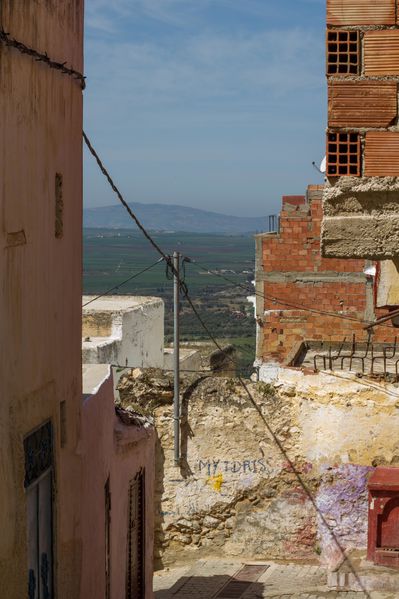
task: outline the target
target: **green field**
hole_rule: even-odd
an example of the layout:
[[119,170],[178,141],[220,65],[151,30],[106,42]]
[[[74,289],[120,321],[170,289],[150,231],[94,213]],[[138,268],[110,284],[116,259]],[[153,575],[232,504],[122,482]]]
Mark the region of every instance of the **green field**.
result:
[[[157,260],[159,256],[141,233],[128,230],[84,229],[84,275],[83,284],[85,293],[100,293],[124,280]],[[153,237],[166,253],[171,254],[175,251],[197,260],[213,269],[222,269],[233,270],[239,273],[254,268],[254,239],[249,236],[233,236],[177,233],[154,233]],[[173,285],[165,276],[165,268],[163,263],[121,288],[121,294],[155,294],[166,291]],[[187,267],[187,282],[192,293],[209,287],[214,288],[227,287],[227,283],[218,277],[204,274],[198,266],[191,265]],[[248,279],[247,275],[227,273],[226,275],[235,281],[244,282]]]
[[[214,335],[220,339],[236,339],[241,348],[241,364],[247,363],[253,358],[255,341],[255,326],[252,309],[246,298],[247,292],[213,274],[209,274],[197,264],[186,264],[185,279],[191,296],[202,316]],[[160,257],[141,233],[128,230],[98,229],[84,229],[84,262],[83,285],[85,294],[100,294],[155,262]],[[172,254],[175,249],[181,254],[197,261],[213,270],[224,271],[224,275],[236,283],[250,284],[253,279],[255,242],[252,236],[236,235],[232,236],[211,234],[153,233],[154,239],[167,254]],[[166,277],[166,266],[162,263],[112,293],[161,296],[165,302],[165,333],[167,341],[172,339],[172,302],[173,282]],[[183,340],[203,340],[207,337],[188,305],[182,300],[181,336]]]

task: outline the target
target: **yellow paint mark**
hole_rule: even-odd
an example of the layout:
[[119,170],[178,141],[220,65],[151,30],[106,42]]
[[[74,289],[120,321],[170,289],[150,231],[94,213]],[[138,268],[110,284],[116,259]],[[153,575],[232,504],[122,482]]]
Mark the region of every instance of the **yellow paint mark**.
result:
[[221,473],[216,476],[213,476],[209,477],[207,481],[212,487],[215,491],[220,493],[221,491],[222,486],[223,482],[223,477],[222,473]]

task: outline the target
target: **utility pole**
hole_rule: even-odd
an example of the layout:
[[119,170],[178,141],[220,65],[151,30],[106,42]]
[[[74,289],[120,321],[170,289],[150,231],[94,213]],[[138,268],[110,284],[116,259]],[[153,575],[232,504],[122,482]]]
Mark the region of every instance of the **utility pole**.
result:
[[176,250],[173,254],[174,278],[174,347],[173,351],[174,363],[174,460],[175,466],[180,466],[180,382],[179,377],[180,373],[179,352],[179,326],[180,304],[180,255]]

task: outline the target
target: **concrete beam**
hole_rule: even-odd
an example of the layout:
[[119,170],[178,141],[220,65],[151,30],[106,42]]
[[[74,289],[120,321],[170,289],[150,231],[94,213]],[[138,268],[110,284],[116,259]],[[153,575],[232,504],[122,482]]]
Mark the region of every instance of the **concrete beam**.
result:
[[345,258],[361,258],[373,260],[381,260],[392,259],[399,256],[399,213],[398,215],[360,216],[352,216],[344,215],[336,217],[325,217],[323,221],[321,244],[322,255],[326,257]]
[[367,282],[367,276],[362,272],[355,273],[351,272],[320,271],[320,272],[307,271],[303,272],[269,272],[257,271],[255,278],[257,282],[284,283],[296,283],[300,282],[307,283],[315,283],[319,282],[324,283],[336,283],[340,281],[344,282],[363,283]]
[[373,260],[380,260],[391,259],[399,255],[399,178],[391,177],[376,177],[362,178],[342,177],[334,185],[326,186],[323,196],[323,211],[324,215],[322,224],[321,249],[323,257],[348,258],[361,258]]

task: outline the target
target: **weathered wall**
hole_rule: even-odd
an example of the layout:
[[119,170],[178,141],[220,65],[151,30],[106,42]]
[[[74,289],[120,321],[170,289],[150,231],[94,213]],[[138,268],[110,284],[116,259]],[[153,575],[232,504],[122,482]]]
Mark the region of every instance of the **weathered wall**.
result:
[[[363,272],[367,263],[363,260],[345,260],[322,257],[320,251],[320,231],[323,209],[321,200],[322,186],[309,186],[307,196],[283,196],[279,233],[258,235],[256,239],[256,290],[258,294],[256,301],[257,331],[257,359],[261,362],[283,363],[302,340],[342,341],[344,337],[351,338],[355,332],[361,340],[366,338],[363,321],[375,318],[374,297],[374,279]],[[375,340],[394,339],[387,328],[380,328],[375,330]],[[339,314],[343,318],[336,318],[330,314]],[[309,309],[303,311],[302,306]]]
[[397,177],[381,177],[371,178],[341,178],[337,181],[325,187],[323,202],[324,215],[322,224],[321,245],[323,255],[327,257],[352,258],[365,258],[377,260],[385,260],[397,257],[399,221],[398,207],[399,203],[399,185]]
[[[86,366],[87,373],[84,379],[84,400],[82,408],[82,434],[83,440],[82,451],[84,467],[83,471],[84,479],[82,498],[82,534],[83,532],[81,599],[105,597],[105,554],[105,500],[104,491],[106,482],[109,477],[111,498],[110,599],[119,599],[125,596],[127,557],[129,484],[141,468],[145,470],[145,598],[149,599],[153,596],[152,592],[153,556],[153,503],[155,459],[154,461],[155,437],[153,426],[143,427],[124,425],[115,413],[113,383],[110,368],[104,365]],[[101,369],[98,373],[94,370],[92,375],[89,369]]]
[[367,501],[366,485],[368,473],[377,464],[399,464],[399,447],[396,432],[399,422],[399,395],[396,388],[371,385],[346,375],[305,375],[298,370],[283,370],[275,386],[250,383],[249,387],[266,421],[288,453],[283,455],[241,386],[232,380],[208,378],[184,391],[181,447],[183,458],[181,468],[176,468],[173,461],[172,406],[163,406],[156,409],[156,426],[159,440],[157,452],[156,521],[156,557],[158,566],[208,556],[243,556],[247,559],[319,559],[330,564],[339,559],[339,552],[306,493],[291,469],[290,460],[311,493],[318,508],[344,547],[366,547]]
[[[161,298],[133,296],[106,296],[95,301],[83,308],[83,321],[82,334],[83,338],[82,357],[84,363],[104,363],[136,367],[155,367],[162,368],[164,361],[164,302]],[[83,303],[89,302],[92,296],[84,296]]]
[[[2,341],[0,352],[0,503],[1,522],[0,551],[0,577],[3,595],[10,599],[26,597],[28,581],[26,496],[24,490],[24,436],[50,418],[54,431],[54,454],[56,511],[54,523],[57,597],[64,599],[79,596],[80,566],[82,543],[80,526],[81,458],[77,450],[80,437],[81,373],[81,258],[82,168],[82,92],[79,81],[50,68],[13,49],[0,45],[0,103],[1,123],[0,146],[0,336]],[[0,25],[13,37],[83,72],[83,0],[19,2],[4,0],[0,4]],[[62,175],[63,215],[63,237],[56,237],[56,174]],[[60,432],[60,405],[65,400],[67,428],[65,444],[61,449]]]

